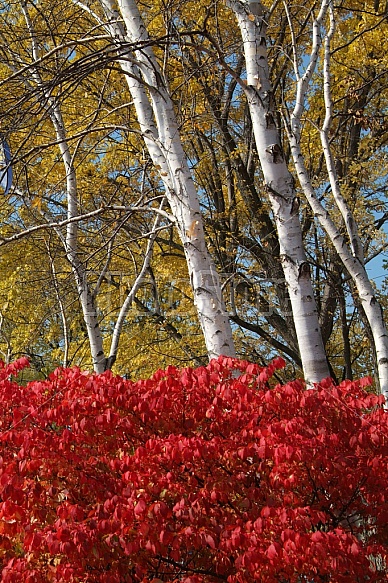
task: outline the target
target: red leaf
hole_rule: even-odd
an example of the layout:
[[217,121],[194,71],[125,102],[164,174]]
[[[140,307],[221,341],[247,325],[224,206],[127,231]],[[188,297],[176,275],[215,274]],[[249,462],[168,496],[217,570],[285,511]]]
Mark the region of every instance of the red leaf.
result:
[[214,539],[210,534],[206,534],[205,537],[205,542],[209,545],[211,549],[215,549],[216,547],[216,545]]
[[146,508],[146,504],[144,500],[142,499],[140,499],[135,506],[134,511],[134,512],[136,515],[140,515],[144,512]]
[[274,544],[271,544],[268,548],[266,552],[267,555],[270,560],[275,559],[278,555],[278,553]]

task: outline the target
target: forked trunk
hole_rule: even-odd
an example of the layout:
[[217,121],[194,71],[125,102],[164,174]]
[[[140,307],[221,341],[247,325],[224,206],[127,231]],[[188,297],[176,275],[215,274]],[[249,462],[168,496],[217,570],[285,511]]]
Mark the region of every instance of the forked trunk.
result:
[[247,77],[245,89],[252,121],[255,139],[266,188],[276,223],[279,240],[281,258],[285,279],[288,287],[304,375],[307,383],[317,382],[330,375],[320,329],[317,310],[310,275],[310,267],[305,255],[298,209],[299,202],[295,194],[294,182],[285,162],[275,122],[272,88],[269,79],[267,51],[266,24],[262,4],[257,0],[250,2],[227,0],[227,3],[235,13],[242,35],[246,63]]

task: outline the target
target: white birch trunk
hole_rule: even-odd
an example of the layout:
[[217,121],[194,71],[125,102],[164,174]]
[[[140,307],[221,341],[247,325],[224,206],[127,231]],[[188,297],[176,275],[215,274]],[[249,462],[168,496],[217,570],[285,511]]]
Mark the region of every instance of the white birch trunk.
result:
[[[84,320],[87,330],[94,370],[99,373],[104,371],[106,360],[103,349],[102,338],[93,297],[87,281],[87,272],[78,257],[78,222],[68,222],[64,243],[67,257],[74,275],[82,309]],[[49,117],[54,128],[65,170],[66,180],[67,206],[67,219],[71,220],[78,216],[78,199],[76,175],[71,154],[68,143],[60,106],[45,90],[39,74],[36,69],[32,68],[32,76],[36,84],[45,97],[46,109]],[[40,58],[32,24],[26,4],[22,2],[21,4],[26,23],[29,30],[33,57],[36,62]]]
[[299,204],[295,194],[293,179],[284,160],[274,119],[272,92],[269,77],[267,52],[266,25],[261,2],[257,0],[248,3],[244,1],[227,0],[227,3],[235,13],[243,39],[247,73],[246,91],[257,149],[268,195],[276,223],[279,240],[281,259],[286,282],[288,287],[304,375],[307,383],[318,382],[330,375],[320,329],[310,274],[310,268],[305,256],[298,210]]
[[314,214],[329,237],[339,256],[355,285],[372,332],[377,357],[378,375],[381,391],[388,400],[388,335],[381,307],[376,297],[375,291],[366,271],[362,244],[358,232],[356,221],[341,192],[329,139],[329,131],[331,127],[333,106],[332,101],[330,83],[330,43],[334,30],[335,23],[331,5],[327,0],[323,0],[320,17],[324,15],[323,9],[329,8],[330,18],[330,27],[325,39],[323,71],[324,81],[325,118],[320,133],[324,156],[329,179],[334,200],[341,215],[349,240],[348,244],[327,211],[322,204],[311,183],[300,146],[301,125],[300,121],[304,106],[307,88],[316,65],[319,46],[319,32],[315,31],[313,42],[312,54],[308,68],[302,77],[297,76],[297,102],[291,117],[290,124],[287,128],[292,156],[300,184]]
[[[88,336],[94,371],[100,373],[105,370],[106,360],[103,348],[103,341],[100,328],[94,299],[87,281],[87,272],[78,257],[78,222],[72,222],[67,225],[65,244],[66,254],[69,262],[72,268],[75,279]],[[67,211],[67,218],[71,219],[78,216],[78,198],[76,176],[70,151],[67,142],[63,123],[59,107],[55,105],[52,109],[53,113],[50,114],[56,133],[66,174],[66,187],[68,200]]]
[[345,267],[354,282],[373,334],[378,364],[378,373],[381,391],[388,399],[388,336],[381,307],[376,297],[375,291],[362,262],[356,257],[352,255],[347,243],[327,211],[322,205],[314,189],[311,184],[300,148],[294,137],[290,134],[289,138],[293,159],[300,184],[314,214],[326,232]]
[[[144,47],[121,59],[120,64],[126,75],[126,80],[131,93],[141,131],[152,160],[166,188],[166,195],[174,217],[182,241],[187,262],[189,275],[199,319],[204,336],[209,359],[220,355],[235,356],[231,327],[222,296],[221,285],[215,266],[207,249],[198,196],[181,142],[174,107],[164,78],[152,49]],[[113,37],[125,42],[131,42],[141,46],[148,42],[148,35],[135,1],[130,0],[122,0],[118,2],[120,13],[125,25],[125,29],[120,25],[118,15],[111,0],[100,0],[109,21],[109,28]]]
[[69,359],[69,328],[67,319],[66,314],[66,310],[65,306],[59,285],[54,259],[51,253],[49,244],[47,242],[46,247],[50,262],[51,271],[53,279],[53,283],[56,296],[60,311],[62,322],[63,335],[64,341],[64,345],[62,365],[65,369],[68,365]]

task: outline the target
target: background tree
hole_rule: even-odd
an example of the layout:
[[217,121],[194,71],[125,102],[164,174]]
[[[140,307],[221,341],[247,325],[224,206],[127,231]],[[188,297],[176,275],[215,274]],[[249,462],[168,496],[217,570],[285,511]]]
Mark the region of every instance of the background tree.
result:
[[[9,239],[26,229],[66,220],[64,174],[53,129],[38,93],[28,85],[32,65],[39,70],[46,90],[59,101],[78,180],[79,213],[85,217],[78,225],[78,254],[86,271],[91,292],[97,290],[95,306],[106,358],[121,306],[142,270],[149,240],[165,192],[158,164],[153,164],[143,140],[132,101],[126,89],[119,63],[122,52],[134,59],[130,37],[113,42],[101,4],[61,6],[54,2],[27,6],[42,51],[37,61],[31,60],[31,39],[17,5],[2,13],[2,128],[12,146],[15,189],[2,201],[2,238]],[[237,21],[223,2],[208,4],[177,1],[140,9],[148,33],[147,50],[151,50],[169,89],[182,141],[199,193],[207,246],[219,271],[238,351],[255,361],[280,351],[290,364],[284,375],[300,370],[301,361],[288,291],[280,265],[280,248],[268,195],[262,187],[263,178],[244,91],[246,73]],[[343,196],[357,224],[366,264],[384,249],[386,137],[384,89],[386,82],[386,63],[382,19],[369,5],[361,4],[350,8],[335,7],[336,29],[331,39],[331,86],[333,110],[329,139]],[[154,350],[155,358],[201,359],[206,352],[193,309],[183,247],[168,201],[154,240],[151,260],[133,304],[122,320],[123,350],[118,352],[118,370],[150,370],[149,350]],[[332,376],[340,378],[359,374],[360,367],[373,372],[374,340],[355,286],[332,243],[309,208],[296,181],[304,248],[310,268],[321,329]],[[297,179],[290,153],[289,119],[295,104],[295,62],[303,76],[312,44],[312,33],[320,5],[311,3],[301,9],[290,3],[273,5],[267,26],[269,77],[273,90],[273,116],[287,166]],[[79,294],[69,276],[69,270],[58,232],[65,233],[66,223],[53,235],[43,237],[43,231],[30,232],[30,243],[41,240],[35,261],[52,285],[42,295],[42,314],[57,306],[59,324],[52,324],[59,334],[55,360],[62,363],[66,351],[63,322],[69,323],[69,361],[86,365],[90,357],[77,298]],[[308,178],[346,243],[350,240],[344,223],[340,222],[323,161],[319,130],[324,120],[323,71],[324,47],[320,45],[314,74],[310,78],[300,119],[300,146]],[[2,246],[4,259],[22,256],[28,240],[13,239]],[[50,345],[33,341],[29,352],[43,356],[49,369]],[[370,77],[363,118],[357,117],[368,69],[377,73]],[[27,313],[25,325],[33,339],[34,321]],[[323,35],[330,30],[328,17],[321,22]],[[358,67],[361,51],[365,56],[365,68]],[[367,160],[373,157],[373,172],[367,172]],[[60,302],[58,296],[66,292],[69,301]],[[35,291],[26,287],[25,302]],[[53,265],[60,286],[54,286]],[[13,350],[24,352],[17,340]],[[12,271],[5,272],[12,287]],[[8,307],[7,320],[15,318]],[[147,85],[140,84],[148,97]]]

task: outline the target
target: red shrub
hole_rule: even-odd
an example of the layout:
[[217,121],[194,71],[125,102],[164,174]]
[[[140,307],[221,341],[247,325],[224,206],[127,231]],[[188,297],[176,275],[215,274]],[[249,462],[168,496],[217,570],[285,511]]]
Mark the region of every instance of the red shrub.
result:
[[273,583],[387,581],[385,565],[388,542],[387,468],[388,450],[388,413],[381,408],[382,398],[366,393],[362,387],[369,381],[347,382],[335,387],[328,381],[307,392],[301,380],[269,389],[267,382],[274,370],[284,364],[279,358],[266,369],[244,362],[221,357],[205,368],[178,370],[172,366],[148,379],[134,383],[111,374],[91,375],[76,369],[58,370],[45,382],[34,382],[22,388],[8,378],[27,363],[22,361],[0,371],[0,567],[3,583],[75,582],[124,583],[173,581],[246,583],[256,581]]

